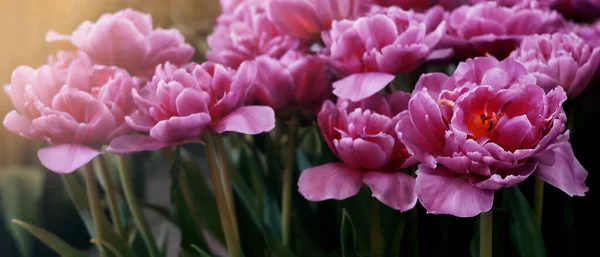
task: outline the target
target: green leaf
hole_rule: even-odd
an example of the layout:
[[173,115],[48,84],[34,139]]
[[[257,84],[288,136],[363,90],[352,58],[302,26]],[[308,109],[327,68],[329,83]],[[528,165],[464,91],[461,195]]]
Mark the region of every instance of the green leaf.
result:
[[109,252],[113,254],[117,257],[123,257],[120,253],[118,249],[116,249],[116,247],[107,242],[103,240],[95,239],[91,239],[90,242],[104,249],[105,252]]
[[252,210],[247,202],[244,201],[240,196],[240,192],[238,188],[234,186],[234,196],[235,208],[238,220],[240,240],[242,251],[246,257],[263,257],[266,252],[269,252],[268,243],[275,240],[265,233],[265,226]]
[[510,221],[510,239],[512,244],[516,249],[519,255],[523,257],[545,257],[546,253],[544,243],[541,232],[538,226],[536,225],[531,208],[518,186],[503,189],[503,199],[502,206],[507,208]]
[[12,166],[3,168],[0,172],[0,202],[2,205],[1,211],[2,211],[6,226],[10,231],[19,249],[21,256],[28,257],[32,256],[32,248],[33,239],[30,234],[23,230],[10,225],[12,219],[17,218],[24,221],[32,223],[37,222],[39,205],[42,195],[44,185],[43,184],[45,177],[45,172],[36,168]]
[[191,245],[192,249],[194,249],[200,257],[211,257],[211,256],[199,247],[195,245]]
[[181,159],[184,170],[187,180],[193,182],[190,185],[190,189],[192,193],[192,197],[195,201],[197,209],[198,215],[204,228],[219,242],[224,242],[224,236],[216,202],[214,194],[208,184],[204,171],[200,166],[196,158],[189,156],[186,151],[182,151],[181,154],[182,158]]
[[193,205],[197,205],[192,196],[189,184],[182,184],[187,183],[183,169],[181,155],[179,148],[177,148],[174,161],[171,167],[170,174],[172,180],[171,189],[171,198],[172,216],[175,222],[180,229],[182,237],[181,242],[181,247],[188,249],[192,244],[199,245],[206,248],[206,242],[203,235],[202,220],[199,216],[197,206],[191,206]]
[[[87,193],[82,185],[77,180],[75,174],[63,175],[63,180],[68,192],[87,228],[92,238],[96,238],[94,231],[94,225],[91,219],[89,206],[87,198]],[[115,233],[111,225],[105,215],[101,215],[100,226],[102,226],[104,231],[104,238],[106,242],[113,246],[118,252],[120,256],[127,257],[133,257],[135,256],[125,240]]]
[[74,248],[66,243],[61,239],[53,234],[43,229],[38,227],[16,219],[13,219],[12,222],[30,232],[34,236],[47,246],[53,250],[57,253],[62,257],[87,257],[87,254],[81,251]]
[[357,238],[356,228],[352,219],[345,207],[342,211],[342,218],[340,232],[341,251],[342,257],[346,257],[346,245],[348,230],[347,226],[349,226],[353,251],[358,256],[362,255],[359,252],[357,244],[358,236]]
[[144,202],[140,204],[144,207],[153,211],[160,216],[165,219],[175,224],[175,221],[169,208],[158,204]]
[[136,256],[150,256],[148,252],[148,250],[144,241],[136,227],[135,227],[131,230],[133,230],[129,235],[128,244]]

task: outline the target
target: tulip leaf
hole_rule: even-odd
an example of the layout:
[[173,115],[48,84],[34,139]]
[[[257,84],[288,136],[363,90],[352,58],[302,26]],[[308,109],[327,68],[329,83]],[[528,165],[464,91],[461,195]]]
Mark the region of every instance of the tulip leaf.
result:
[[199,245],[206,248],[206,242],[203,233],[202,220],[199,216],[198,207],[196,202],[193,197],[187,180],[184,174],[180,150],[177,148],[175,158],[171,167],[170,173],[172,181],[171,188],[171,198],[172,216],[175,222],[180,229],[182,237],[181,242],[181,248],[188,249],[193,244]]
[[540,229],[535,222],[531,208],[518,186],[503,189],[503,201],[502,206],[507,208],[510,221],[510,237],[512,245],[516,248],[516,252],[521,256],[534,257],[545,257],[546,255],[545,247],[542,235]]
[[[91,219],[91,214],[87,198],[87,193],[83,186],[77,181],[76,173],[72,174],[62,176],[65,185],[70,196],[87,228],[92,238],[96,238],[94,227],[94,225]],[[131,257],[135,256],[132,251],[132,250],[128,245],[125,239],[116,234],[105,215],[101,215],[100,224],[102,227],[104,232],[103,239],[104,240],[116,249],[120,256],[127,257]]]
[[10,225],[12,219],[17,218],[26,222],[36,223],[38,216],[38,211],[43,190],[45,177],[44,171],[35,168],[11,166],[0,169],[0,201],[1,205],[0,212],[3,212],[3,216],[5,220],[6,227],[10,228],[10,232],[14,239],[22,256],[27,257],[32,256],[32,248],[33,239],[30,234],[23,230]]
[[91,239],[90,242],[102,248],[105,252],[109,252],[113,254],[117,257],[123,257],[120,253],[116,248],[116,247],[107,242],[103,240],[95,239]]
[[194,249],[199,256],[200,257],[211,257],[211,256],[199,247],[195,245],[191,245],[192,249]]
[[76,249],[71,246],[55,235],[43,229],[38,227],[16,219],[13,219],[13,223],[21,227],[29,232],[47,246],[53,250],[57,253],[62,257],[87,257],[86,253]]

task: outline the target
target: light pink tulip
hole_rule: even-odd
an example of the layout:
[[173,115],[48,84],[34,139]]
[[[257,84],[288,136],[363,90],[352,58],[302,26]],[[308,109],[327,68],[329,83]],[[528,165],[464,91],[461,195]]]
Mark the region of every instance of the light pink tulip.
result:
[[11,131],[31,139],[43,140],[51,144],[38,152],[39,159],[45,167],[58,173],[69,173],[84,165],[96,156],[102,153],[101,147],[109,143],[111,139],[130,131],[129,127],[125,122],[125,116],[130,114],[134,107],[131,96],[131,91],[135,86],[127,72],[116,67],[94,66],[84,53],[59,53],[56,58],[50,58],[52,62],[35,69],[24,66],[18,67],[12,74],[11,82],[6,88],[16,110],[11,111],[4,119],[4,126]]
[[205,54],[208,60],[214,62],[233,68],[238,68],[242,62],[256,58],[257,56],[266,55],[275,58],[279,58],[289,51],[297,49],[301,46],[300,41],[297,40],[279,30],[267,17],[266,5],[266,1],[247,1],[241,3],[230,13],[224,13],[218,17],[217,23],[212,34],[208,36],[207,41],[210,50]]
[[307,169],[302,172],[298,184],[300,193],[307,199],[311,201],[320,201],[330,199],[344,199],[355,195],[365,183],[371,190],[373,197],[394,209],[402,211],[406,211],[413,208],[417,200],[414,188],[415,179],[406,173],[402,172],[402,169],[416,164],[404,146],[394,135],[394,127],[397,122],[398,112],[405,110],[410,94],[403,92],[397,91],[391,95],[387,96],[376,94],[360,102],[351,102],[344,100],[338,100],[337,106],[329,100],[324,103],[318,118],[319,126],[326,142],[334,153],[342,162],[331,163]]
[[266,106],[245,106],[251,88],[250,84],[255,76],[255,71],[246,68],[244,73],[237,73],[233,70],[214,63],[207,62],[202,64],[192,63],[183,68],[168,63],[158,66],[151,82],[141,89],[133,91],[133,98],[138,108],[135,112],[126,118],[128,124],[139,132],[122,136],[113,140],[107,150],[119,154],[158,149],[167,146],[198,140],[205,130],[209,130],[219,133],[224,133],[229,131],[247,134],[256,134],[274,129],[275,121],[273,109]]
[[88,21],[83,23],[70,35],[62,35],[50,30],[46,37],[47,41],[59,41],[64,40],[69,41],[82,51],[88,54],[94,63],[103,65],[120,67],[135,75],[142,75],[151,77],[156,65],[168,62],[178,65],[182,65],[190,61],[194,53],[193,47],[185,42],[183,35],[177,29],[153,29],[151,16],[131,9],[125,9],[113,14],[103,14],[95,23]]

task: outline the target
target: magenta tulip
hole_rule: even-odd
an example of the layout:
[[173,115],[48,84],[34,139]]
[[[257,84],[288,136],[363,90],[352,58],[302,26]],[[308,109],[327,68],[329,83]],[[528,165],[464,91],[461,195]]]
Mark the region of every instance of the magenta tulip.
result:
[[569,97],[577,97],[589,84],[600,63],[600,49],[591,46],[585,43],[585,41],[574,34],[568,34],[559,33],[551,35],[547,34],[541,35],[536,35],[524,38],[519,48],[509,55],[522,63],[532,75],[536,77],[538,85],[547,91],[553,90],[558,85],[564,88]]
[[318,116],[319,127],[326,142],[341,162],[331,163],[307,169],[302,172],[298,184],[300,193],[307,199],[311,201],[320,201],[330,199],[344,199],[355,195],[364,183],[371,189],[373,197],[392,208],[402,211],[406,211],[413,208],[417,200],[414,188],[415,179],[401,170],[415,164],[405,147],[394,135],[394,127],[397,122],[398,112],[406,109],[410,94],[398,91],[388,96],[377,94],[358,103],[339,100],[337,106],[329,100],[324,103],[321,111]]
[[334,21],[330,32],[324,35],[324,40],[328,48],[326,54],[342,79],[334,83],[334,94],[342,98],[359,101],[378,92],[391,82],[396,74],[410,72],[430,58],[437,58],[448,53],[446,50],[434,51],[438,43],[445,33],[446,26],[443,20],[444,10],[440,7],[433,7],[425,14],[406,11],[396,7],[382,8],[381,10],[373,14],[353,21],[349,20]]
[[547,93],[535,84],[535,80],[519,62],[509,59],[499,62],[495,58],[481,58],[467,60],[460,64],[453,76],[449,77],[439,72],[422,76],[409,103],[407,112],[402,113],[396,128],[399,137],[416,159],[422,162],[418,168],[415,188],[420,201],[430,214],[449,214],[460,217],[471,217],[491,210],[495,190],[516,185],[532,175],[539,178],[571,195],[583,196],[588,189],[585,185],[587,172],[576,159],[568,141],[569,133],[566,129],[566,116],[561,106],[568,96],[560,86]]

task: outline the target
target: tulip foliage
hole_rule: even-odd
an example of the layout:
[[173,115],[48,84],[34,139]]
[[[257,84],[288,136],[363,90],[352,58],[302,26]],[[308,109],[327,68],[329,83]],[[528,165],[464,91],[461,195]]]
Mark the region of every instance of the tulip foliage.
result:
[[[20,136],[45,142],[37,154],[42,166],[61,175],[100,256],[228,256],[232,257],[437,256],[450,253],[460,256],[547,256],[541,229],[554,229],[557,225],[543,226],[543,203],[554,200],[544,196],[544,188],[554,188],[568,196],[585,197],[588,172],[578,159],[571,143],[583,93],[600,80],[600,31],[598,23],[581,23],[600,18],[600,5],[592,1],[550,0],[476,1],[368,0],[220,0],[222,12],[206,42],[210,50],[193,60],[194,50],[177,29],[154,28],[151,16],[129,8],[101,16],[96,22],[86,21],[69,35],[49,31],[46,41],[69,41],[75,50],[52,55],[46,64],[36,68],[21,66],[15,69],[6,88],[15,108],[4,119],[4,127]],[[156,206],[136,198],[132,181],[132,167],[143,174],[159,163],[168,163],[171,180],[170,206]],[[182,237],[175,252],[168,252],[150,228],[144,210],[151,209],[178,227]],[[87,256],[41,228],[18,221],[16,222],[62,256]],[[118,179],[118,187],[105,184]],[[115,158],[119,165],[106,164]]]

